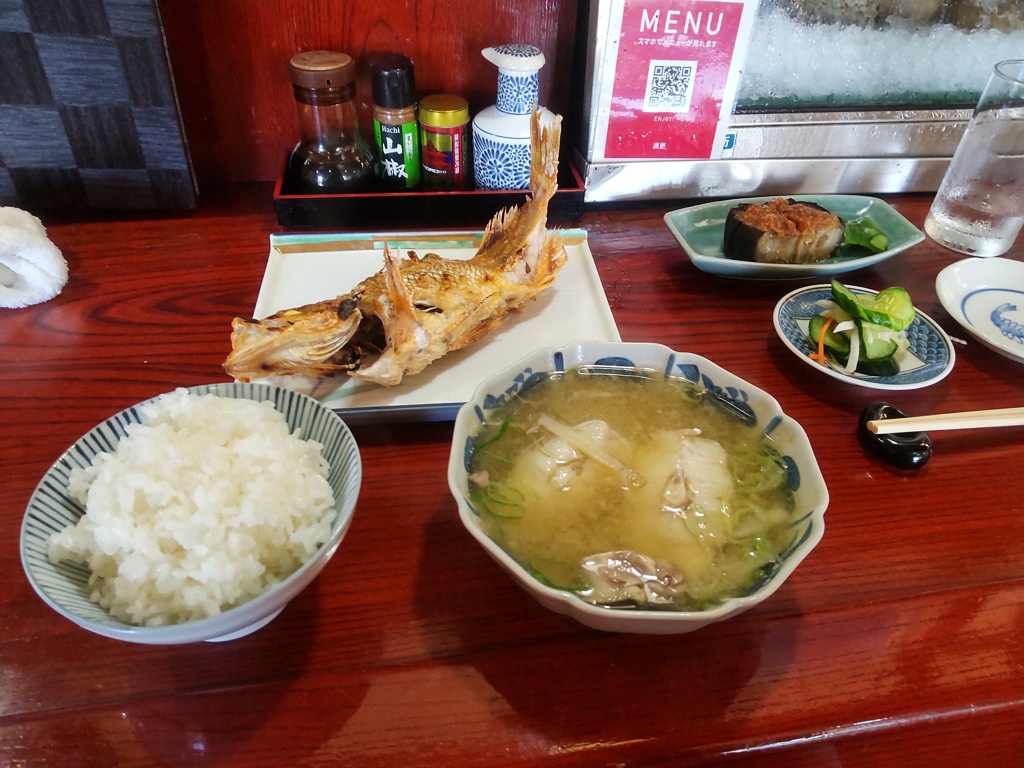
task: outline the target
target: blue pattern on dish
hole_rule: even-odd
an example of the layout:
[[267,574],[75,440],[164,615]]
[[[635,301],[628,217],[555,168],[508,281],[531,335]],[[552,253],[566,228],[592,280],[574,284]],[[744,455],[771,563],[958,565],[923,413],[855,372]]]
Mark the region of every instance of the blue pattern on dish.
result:
[[[593,365],[600,366],[627,367],[636,367],[634,362],[627,358],[619,356],[613,357],[606,357],[598,359]],[[562,353],[557,353],[560,358]],[[559,370],[564,370],[560,365]]]
[[[1024,291],[1014,289],[1002,288],[982,288],[967,292],[960,301],[960,308],[965,317],[970,321],[968,314],[968,306],[972,300],[976,297],[991,293],[1002,297],[1004,294],[1024,296]],[[1001,320],[1001,315],[1005,312],[1014,312],[1018,307],[1007,302],[997,308],[1001,310],[999,314]],[[1000,324],[994,313],[990,317],[993,323],[998,328]]]
[[1016,322],[1005,316],[1008,313],[1016,312],[1018,308],[1016,304],[1005,302],[994,309],[990,316],[991,321],[998,331],[1004,336],[1019,343],[1024,344],[1024,324]]

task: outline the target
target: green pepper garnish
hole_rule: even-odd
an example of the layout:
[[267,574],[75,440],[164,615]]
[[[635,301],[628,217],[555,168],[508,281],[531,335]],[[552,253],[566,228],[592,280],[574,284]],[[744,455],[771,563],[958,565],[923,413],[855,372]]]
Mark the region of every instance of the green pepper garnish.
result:
[[862,217],[844,222],[844,244],[864,247],[874,253],[880,253],[888,249],[889,239],[868,217]]

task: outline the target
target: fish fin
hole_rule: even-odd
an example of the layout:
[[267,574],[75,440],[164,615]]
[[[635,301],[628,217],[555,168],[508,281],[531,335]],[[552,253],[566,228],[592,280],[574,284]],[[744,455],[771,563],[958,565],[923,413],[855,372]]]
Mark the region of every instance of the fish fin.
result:
[[461,349],[481,340],[502,325],[509,319],[510,315],[506,314],[490,318],[486,321],[468,329],[465,334],[459,337],[458,341],[451,346],[451,350]]
[[384,349],[378,359],[365,368],[349,371],[349,375],[360,380],[373,382],[386,386],[393,386],[399,384],[408,370],[414,357],[422,351],[425,336],[422,326],[417,317],[411,296],[402,277],[400,258],[384,243],[384,270],[386,291],[391,310],[380,318],[383,324],[386,342]]
[[518,206],[512,206],[497,212],[486,225],[478,252],[486,250],[492,247],[504,237],[507,228],[508,222],[512,221],[519,210]]
[[552,232],[547,234],[533,273],[533,286],[538,291],[545,289],[554,283],[558,273],[568,260],[568,255],[564,245],[564,241],[560,233]]
[[385,281],[388,296],[397,314],[414,314],[412,300],[401,273],[401,261],[399,255],[390,249],[386,242],[383,249]]

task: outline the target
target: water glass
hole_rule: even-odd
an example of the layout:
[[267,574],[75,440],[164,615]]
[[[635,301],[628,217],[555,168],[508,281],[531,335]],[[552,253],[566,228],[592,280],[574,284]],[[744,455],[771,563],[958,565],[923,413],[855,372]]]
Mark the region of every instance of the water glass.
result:
[[1024,60],[1008,60],[997,63],[947,170],[925,222],[924,229],[932,239],[949,249],[973,256],[987,257],[1001,255],[1010,249],[1024,223]]

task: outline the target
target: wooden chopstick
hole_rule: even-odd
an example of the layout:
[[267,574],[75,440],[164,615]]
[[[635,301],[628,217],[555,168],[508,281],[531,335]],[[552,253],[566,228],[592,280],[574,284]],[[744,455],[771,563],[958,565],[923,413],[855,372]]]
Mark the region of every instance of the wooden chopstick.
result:
[[868,430],[875,434],[887,434],[913,432],[1012,426],[1024,425],[1024,407],[960,412],[913,417],[871,420],[866,423]]

